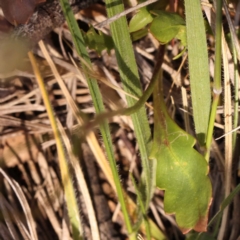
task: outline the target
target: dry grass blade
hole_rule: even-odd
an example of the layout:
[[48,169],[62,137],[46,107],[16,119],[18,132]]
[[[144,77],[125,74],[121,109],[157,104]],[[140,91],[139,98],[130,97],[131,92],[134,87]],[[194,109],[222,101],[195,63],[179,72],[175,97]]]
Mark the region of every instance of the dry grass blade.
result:
[[46,109],[42,106],[38,105],[24,105],[20,106],[12,106],[10,109],[9,106],[6,106],[0,107],[1,114],[6,114],[17,113],[29,111],[38,111],[42,112]]
[[34,55],[30,52],[27,52],[32,65],[33,70],[35,74],[43,99],[45,105],[47,110],[48,118],[49,118],[56,142],[57,151],[59,160],[59,164],[62,182],[64,190],[65,197],[68,210],[68,214],[70,222],[72,229],[72,234],[74,239],[82,239],[83,233],[82,225],[81,223],[81,219],[78,213],[79,211],[78,209],[76,196],[74,190],[73,184],[71,180],[71,176],[68,165],[67,161],[67,157],[65,153],[64,148],[61,141],[61,136],[57,127],[57,123],[54,114],[49,98],[47,91],[46,91],[44,83]]
[[237,57],[240,62],[240,47],[238,37],[236,33],[235,28],[232,22],[230,14],[228,8],[227,4],[225,0],[223,0],[223,5],[225,12],[226,16],[229,26],[233,39],[235,49],[236,47]]
[[15,193],[21,205],[24,212],[29,230],[29,234],[32,240],[37,240],[38,238],[37,236],[35,223],[33,217],[31,213],[31,210],[26,199],[24,194],[21,189],[18,183],[15,181],[9,178],[2,168],[0,168],[0,172],[4,177],[10,185]]
[[[58,72],[56,67],[48,53],[48,52],[44,45],[42,41],[41,40],[40,45],[41,49],[49,64],[63,93],[66,98],[66,100],[70,107],[79,125],[82,125],[84,121],[80,117],[81,115],[78,108],[75,103],[70,94],[59,73]],[[98,161],[98,163],[108,179],[109,182],[115,191],[115,185],[112,176],[111,170],[108,163],[98,142],[93,132],[90,132],[86,137],[88,143],[94,155]]]
[[[231,191],[232,173],[232,160],[233,154],[232,139],[232,135],[230,134],[225,134],[232,131],[232,106],[231,99],[232,101],[231,90],[231,83],[229,73],[229,68],[228,64],[229,60],[228,60],[231,55],[224,37],[224,33],[222,33],[222,54],[223,58],[224,78],[224,115],[225,123],[224,127],[225,137],[225,198],[229,195]],[[220,229],[219,236],[218,234],[218,239],[223,239],[226,231],[227,225],[228,220],[229,206],[227,206],[223,213],[223,217],[222,222]]]
[[91,228],[92,238],[94,240],[100,240],[98,225],[95,214],[92,202],[84,176],[79,163],[79,160],[74,156],[70,142],[64,130],[64,129],[59,120],[57,122],[59,129],[60,133],[69,156],[69,160],[75,172],[75,175],[77,179],[78,185],[80,187],[84,200],[88,214],[90,224]]
[[[8,226],[9,231],[11,235],[14,240],[18,240],[19,238],[14,226],[13,223],[12,219],[15,218],[16,214],[13,214],[13,216],[10,215],[10,210],[12,210],[2,194],[0,192],[0,208],[2,213],[7,226]],[[19,225],[20,225],[18,220],[17,222],[16,220],[16,224]],[[28,238],[29,240],[29,236],[28,234]]]

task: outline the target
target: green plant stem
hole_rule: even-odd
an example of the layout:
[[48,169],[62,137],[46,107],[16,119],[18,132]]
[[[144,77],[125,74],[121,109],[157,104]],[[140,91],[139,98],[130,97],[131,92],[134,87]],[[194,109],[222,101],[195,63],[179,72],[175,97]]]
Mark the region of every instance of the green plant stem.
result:
[[216,8],[217,8],[216,14],[216,18],[215,39],[215,64],[214,73],[213,94],[213,99],[210,117],[208,130],[207,134],[206,147],[205,160],[209,161],[211,142],[212,142],[213,131],[215,118],[217,110],[218,103],[219,101],[219,97],[222,91],[221,82],[221,54],[222,34],[222,0],[217,0]]
[[215,37],[215,61],[214,78],[213,88],[215,92],[220,92],[222,91],[221,80],[221,53],[222,35],[222,0],[217,0],[217,4],[216,21],[216,27],[215,32],[216,30]]
[[[119,201],[121,205],[122,211],[124,216],[124,220],[127,228],[128,233],[131,234],[132,230],[131,222],[129,217],[127,207],[124,198],[124,196],[120,181],[117,170],[112,143],[109,126],[105,120],[100,126],[100,130],[102,135],[106,151],[109,161],[113,176],[116,188]],[[60,0],[61,5],[70,30],[73,38],[74,44],[76,48],[78,54],[83,58],[85,62],[91,66],[91,62],[85,45],[84,40],[75,18],[69,4],[67,0]],[[104,107],[101,94],[96,80],[90,77],[87,73],[89,70],[83,63],[82,67],[86,76],[91,96],[92,96],[93,102],[95,108],[97,113],[104,112]]]
[[[238,101],[239,101],[238,95],[239,83],[239,76],[237,64],[237,55],[236,50],[234,46],[234,44],[233,46],[232,52],[233,54],[234,72],[234,90],[235,88],[234,95],[234,110],[233,127],[234,129],[237,128],[238,124],[239,117],[238,114],[238,109],[239,105]],[[235,150],[236,144],[237,135],[237,131],[234,131],[233,134],[232,139],[233,137],[233,150]],[[231,33],[231,40],[233,38]],[[233,41],[233,40],[232,41],[233,44]]]
[[139,190],[135,181],[132,174],[130,172],[130,176],[136,192],[138,203],[139,201],[139,205],[142,212],[144,222],[146,229],[146,238],[147,240],[151,240],[151,233],[149,223],[147,217],[147,213],[145,209],[144,202],[143,204],[142,199],[141,192]]
[[[121,17],[121,18],[110,24],[110,28],[114,44],[115,51],[119,69],[120,76],[123,84],[123,87],[126,92],[139,97],[142,95],[139,76],[135,58],[127,24],[126,17]],[[149,209],[148,208],[155,184],[155,180],[153,180],[152,165],[148,158],[150,152],[151,140],[152,139],[149,126],[145,109],[141,108],[138,112],[131,115],[134,127],[134,130],[139,148],[140,152],[142,165],[143,169],[142,174],[142,179],[140,189],[142,193],[145,209]],[[110,18],[124,11],[123,4],[121,0],[117,0],[113,2],[112,0],[106,0],[107,13],[109,18]],[[134,105],[136,101],[126,95],[126,99],[129,107]],[[136,236],[130,235],[131,239],[136,239]]]
[[[215,229],[214,231],[216,235],[220,222],[223,212],[224,211],[226,207],[230,205],[234,198],[235,197],[239,194],[240,190],[240,184],[238,184],[229,195],[225,198],[221,204],[219,211],[215,214],[211,220],[209,221],[208,226],[209,227],[213,225],[213,223],[217,221],[217,224],[215,225]],[[202,234],[199,234],[199,237],[196,239],[198,240],[200,236]],[[217,231],[216,229],[217,227]]]
[[[119,71],[123,85],[124,90],[128,93],[140,97],[142,94],[138,72],[131,41],[130,36],[128,30],[127,22],[125,17],[121,17],[121,18],[110,24],[110,27],[119,68]],[[148,158],[150,151],[151,143],[151,139],[152,139],[148,122],[145,109],[141,108],[139,111],[131,115],[134,127],[136,137],[140,152],[143,170],[142,177],[142,184],[141,191],[145,193],[143,194],[145,207],[147,210],[152,195],[155,183],[155,180],[153,180],[152,165]],[[113,2],[112,0],[106,0],[107,13],[109,18],[110,18],[124,11],[123,4],[121,0],[117,0]],[[126,96],[127,102],[129,107],[134,105],[136,101],[130,97]]]
[[80,127],[81,128],[77,127],[78,132],[80,132],[83,134],[87,134],[87,132],[92,130],[95,127],[102,123],[107,119],[111,118],[118,115],[126,115],[128,116],[135,113],[143,107],[148,99],[151,95],[154,89],[157,79],[158,78],[153,77],[151,80],[149,85],[143,94],[136,103],[132,106],[128,108],[125,108],[119,109],[115,111],[101,113],[96,116],[91,122],[87,122]]
[[209,122],[208,135],[207,133],[206,146],[205,158],[208,162],[209,161],[210,153],[210,147],[212,142],[213,130],[215,128],[213,128],[215,120],[217,108],[219,100],[219,94],[217,94],[213,93],[213,98],[211,112]]

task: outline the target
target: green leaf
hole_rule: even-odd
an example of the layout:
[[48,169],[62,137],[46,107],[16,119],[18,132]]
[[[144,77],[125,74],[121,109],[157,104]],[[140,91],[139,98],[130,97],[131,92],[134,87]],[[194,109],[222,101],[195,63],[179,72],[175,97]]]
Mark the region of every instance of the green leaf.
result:
[[131,33],[139,30],[143,28],[148,24],[152,22],[153,18],[151,14],[148,10],[147,7],[144,7],[140,9],[137,14],[136,13],[130,21],[129,26],[129,32]]
[[87,45],[90,49],[92,49],[96,50],[99,55],[101,54],[102,50],[107,49],[108,53],[109,53],[112,48],[113,50],[114,45],[113,44],[112,38],[109,36],[100,31],[97,33],[95,29],[92,27],[91,26],[87,33],[84,34],[84,39]]
[[183,46],[187,46],[186,31],[186,26],[183,26],[179,27],[179,30],[176,36],[174,37],[181,41],[181,43]]
[[180,40],[185,47],[186,43],[186,28],[184,20],[178,14],[165,12],[165,11],[156,10],[151,12],[157,16],[152,22],[149,30],[157,40],[159,40],[162,44],[166,44],[174,38],[176,38]]
[[181,129],[170,117],[167,111],[162,94],[160,90],[160,82],[157,87],[154,89],[154,135],[153,146],[150,158],[157,161],[156,174],[156,186],[165,191],[164,202],[164,208],[166,213],[171,214],[175,213],[177,222],[181,230],[185,233],[193,229],[197,231],[206,231],[208,217],[208,210],[211,200],[211,184],[207,175],[208,173],[208,166],[206,161],[203,156],[198,153],[193,147],[195,143],[195,139],[190,135]]
[[133,42],[138,40],[144,37],[148,34],[148,29],[146,28],[144,28],[135,32],[131,33],[131,38]]
[[210,81],[208,59],[207,43],[206,36],[206,32],[204,24],[204,20],[202,14],[201,4],[199,0],[184,0],[186,19],[186,25],[188,57],[190,79],[191,93],[192,104],[193,110],[193,115],[196,133],[199,143],[203,146],[205,145],[207,132],[209,126],[209,122],[211,105],[211,94]]

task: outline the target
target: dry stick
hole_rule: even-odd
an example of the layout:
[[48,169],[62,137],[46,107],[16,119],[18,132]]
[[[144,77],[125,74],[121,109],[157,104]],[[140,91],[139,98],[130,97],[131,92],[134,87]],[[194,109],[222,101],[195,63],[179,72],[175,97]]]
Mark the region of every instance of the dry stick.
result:
[[139,4],[136,6],[129,8],[129,9],[122,12],[102,22],[94,25],[94,27],[102,28],[106,25],[108,25],[113,22],[120,18],[121,17],[127,15],[127,14],[132,12],[141,8],[149,5],[158,1],[159,0],[149,0],[144,2],[140,4]]

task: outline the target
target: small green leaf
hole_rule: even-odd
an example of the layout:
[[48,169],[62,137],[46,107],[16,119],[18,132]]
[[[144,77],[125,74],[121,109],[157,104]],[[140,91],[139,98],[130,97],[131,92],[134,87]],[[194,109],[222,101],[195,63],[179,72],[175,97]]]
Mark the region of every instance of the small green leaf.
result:
[[144,37],[148,34],[148,29],[146,28],[144,28],[135,32],[131,33],[131,37],[132,41],[136,41]]
[[131,33],[139,30],[143,28],[148,24],[152,22],[153,18],[151,14],[148,10],[147,7],[144,7],[140,9],[137,14],[136,13],[130,21],[129,26],[129,32]]
[[176,36],[174,37],[180,40],[182,45],[185,46],[187,46],[186,31],[186,26],[181,26],[180,25],[179,30]]
[[170,117],[168,113],[160,89],[159,85],[154,91],[154,135],[153,146],[150,158],[157,161],[156,176],[156,184],[158,188],[165,190],[164,203],[164,208],[167,214],[171,214],[175,213],[177,222],[181,230],[185,233],[193,229],[197,231],[206,231],[208,216],[208,211],[211,200],[211,184],[207,175],[208,173],[208,166],[206,161],[203,156],[198,153],[193,147],[195,143],[195,139],[190,135],[181,129]]
[[156,10],[151,12],[156,15],[158,16],[152,21],[152,22],[149,30],[157,40],[159,40],[162,44],[166,44],[174,38],[180,39],[182,43],[185,47],[186,43],[186,29],[184,20],[178,15],[178,14],[165,12],[165,11]]
[[87,33],[84,34],[84,39],[87,45],[90,49],[92,49],[96,50],[98,54],[101,54],[102,50],[107,49],[107,50],[109,53],[112,48],[113,50],[113,42],[111,37],[105,34],[100,31],[97,33],[95,29],[92,27],[91,26]]

